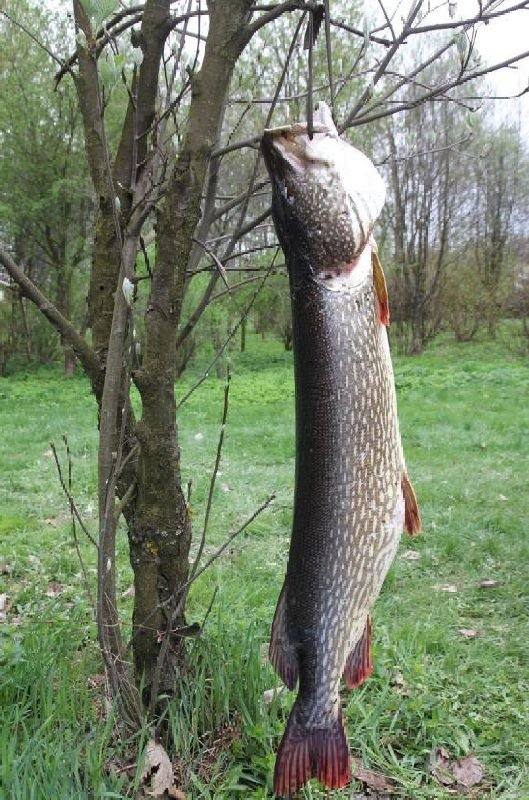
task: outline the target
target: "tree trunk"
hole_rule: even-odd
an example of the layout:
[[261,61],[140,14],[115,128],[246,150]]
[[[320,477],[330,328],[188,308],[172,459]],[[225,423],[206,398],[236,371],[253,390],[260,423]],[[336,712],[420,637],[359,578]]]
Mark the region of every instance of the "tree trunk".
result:
[[241,323],[240,348],[240,353],[244,353],[246,349],[246,343],[247,323],[247,319],[248,318],[244,317]]
[[[213,3],[201,72],[192,77],[192,97],[186,134],[168,189],[167,196],[157,215],[156,266],[145,316],[145,351],[142,366],[133,376],[142,398],[142,418],[136,429],[140,445],[137,498],[129,535],[135,586],[134,633],[134,656],[136,672],[152,702],[160,691],[172,693],[183,665],[183,640],[176,629],[185,624],[184,609],[186,591],[178,592],[188,577],[188,557],[191,533],[186,501],[182,490],[174,387],[176,375],[176,342],[183,298],[185,275],[193,244],[192,238],[201,215],[201,196],[213,148],[217,141],[225,109],[225,100],[234,66],[244,44],[242,36],[252,0],[235,0],[230,3]],[[162,643],[168,637],[169,646],[164,649]]]

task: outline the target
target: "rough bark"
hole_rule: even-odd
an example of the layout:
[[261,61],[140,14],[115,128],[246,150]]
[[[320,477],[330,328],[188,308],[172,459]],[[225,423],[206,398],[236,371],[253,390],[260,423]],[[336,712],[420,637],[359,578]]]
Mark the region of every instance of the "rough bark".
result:
[[[242,33],[249,15],[250,0],[234,0],[236,2],[212,4],[208,36],[201,71],[192,77],[192,98],[185,138],[169,184],[166,200],[158,212],[156,265],[145,320],[146,338],[143,364],[134,377],[142,398],[142,418],[138,425],[137,434],[141,444],[138,473],[138,493],[134,517],[130,531],[130,555],[135,576],[134,653],[137,675],[142,676],[146,689],[172,691],[181,666],[182,639],[174,630],[185,623],[182,598],[178,596],[178,588],[186,581],[188,574],[188,556],[191,533],[186,503],[181,484],[175,395],[176,341],[183,298],[185,275],[193,244],[192,238],[201,216],[201,196],[209,164],[223,118],[226,96],[234,66],[244,44]],[[156,667],[162,636],[170,636],[172,640],[165,663]]]

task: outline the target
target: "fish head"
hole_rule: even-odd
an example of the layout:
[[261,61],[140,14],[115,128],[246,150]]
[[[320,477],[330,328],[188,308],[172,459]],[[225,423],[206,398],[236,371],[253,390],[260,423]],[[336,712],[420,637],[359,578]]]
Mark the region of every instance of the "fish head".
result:
[[321,102],[314,115],[312,139],[309,137],[306,123],[298,123],[264,131],[261,147],[272,185],[272,213],[279,240],[288,260],[295,252],[298,263],[300,258],[312,274],[322,278],[334,278],[349,274],[353,270],[370,239],[373,227],[383,207],[385,196],[385,186],[382,178],[373,164],[363,153],[339,137],[328,106]]

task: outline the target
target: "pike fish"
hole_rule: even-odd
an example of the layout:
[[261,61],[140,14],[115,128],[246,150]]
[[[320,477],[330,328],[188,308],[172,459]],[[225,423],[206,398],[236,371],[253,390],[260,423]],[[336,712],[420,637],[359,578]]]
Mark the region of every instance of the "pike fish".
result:
[[370,613],[395,555],[403,527],[412,534],[420,530],[420,518],[414,492],[408,479],[399,432],[393,374],[386,329],[389,318],[386,285],[371,232],[385,200],[385,185],[370,159],[339,137],[328,108],[323,102],[315,115],[312,140],[303,123],[264,131],[261,148],[272,183],[273,219],[287,261],[292,304],[296,402],[296,461],[293,525],[287,571],[273,621],[269,654],[272,665],[290,690],[300,685],[277,755],[273,789],[278,796],[289,796],[313,776],[330,789],[345,786],[350,776],[350,761],[339,696],[341,676],[350,689],[359,686],[372,671]]

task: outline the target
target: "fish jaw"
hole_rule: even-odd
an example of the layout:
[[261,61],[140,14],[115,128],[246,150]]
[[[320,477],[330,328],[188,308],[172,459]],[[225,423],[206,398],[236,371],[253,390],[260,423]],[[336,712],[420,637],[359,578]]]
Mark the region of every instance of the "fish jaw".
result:
[[299,123],[265,131],[262,140],[262,152],[272,183],[273,215],[280,242],[286,254],[295,250],[298,260],[302,255],[309,272],[336,277],[350,271],[368,243],[374,224],[380,213],[385,199],[385,188],[383,180],[370,160],[362,153],[339,137],[326,104],[320,104],[319,112],[315,115],[313,139],[309,138],[306,124]]

